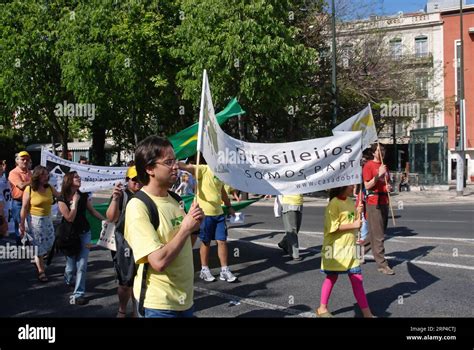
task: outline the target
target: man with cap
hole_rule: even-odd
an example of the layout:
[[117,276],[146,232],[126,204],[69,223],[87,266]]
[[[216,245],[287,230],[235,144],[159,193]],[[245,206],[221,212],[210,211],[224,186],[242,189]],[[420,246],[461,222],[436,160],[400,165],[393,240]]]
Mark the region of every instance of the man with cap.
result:
[[17,154],[15,159],[17,166],[9,173],[8,180],[10,184],[12,197],[12,213],[15,229],[15,236],[17,245],[21,245],[21,239],[19,229],[20,221],[20,215],[22,204],[22,199],[24,190],[31,182],[32,173],[30,169],[31,161],[29,153],[25,151],[22,151]]
[[[130,299],[132,300],[132,308],[133,312],[132,317],[136,317],[135,299],[132,294],[133,288],[133,283],[135,275],[135,262],[130,254],[126,255],[123,235],[117,237],[120,233],[116,230],[116,236],[117,252],[112,251],[112,256],[119,284],[117,293],[119,300],[119,307],[117,315],[118,318],[124,318],[126,315],[127,304]],[[107,220],[111,222],[117,223],[121,214],[129,200],[140,190],[141,186],[138,180],[138,174],[135,166],[130,166],[126,173],[126,188],[124,189],[122,183],[117,183],[114,189],[110,203],[106,213]]]

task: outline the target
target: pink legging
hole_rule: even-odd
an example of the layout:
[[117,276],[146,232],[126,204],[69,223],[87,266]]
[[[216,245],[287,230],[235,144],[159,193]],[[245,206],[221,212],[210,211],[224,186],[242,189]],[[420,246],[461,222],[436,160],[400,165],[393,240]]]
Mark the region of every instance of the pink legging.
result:
[[[368,307],[368,303],[363,286],[363,278],[361,274],[349,274],[349,278],[351,283],[354,295],[361,309],[364,309]],[[327,305],[333,288],[338,278],[338,274],[331,274],[326,277],[323,283],[321,293],[321,304]]]

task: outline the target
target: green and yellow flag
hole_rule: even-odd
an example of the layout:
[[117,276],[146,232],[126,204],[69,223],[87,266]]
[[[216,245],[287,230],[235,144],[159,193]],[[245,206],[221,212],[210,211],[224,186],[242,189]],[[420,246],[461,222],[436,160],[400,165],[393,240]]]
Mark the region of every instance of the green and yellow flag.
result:
[[[198,123],[196,123],[179,132],[168,138],[173,146],[175,151],[176,159],[184,159],[194,155],[196,153],[198,132]],[[220,112],[216,116],[217,120],[220,125],[224,123],[228,119],[235,116],[241,115],[246,113],[241,107],[235,98],[233,98],[226,107],[225,109]]]

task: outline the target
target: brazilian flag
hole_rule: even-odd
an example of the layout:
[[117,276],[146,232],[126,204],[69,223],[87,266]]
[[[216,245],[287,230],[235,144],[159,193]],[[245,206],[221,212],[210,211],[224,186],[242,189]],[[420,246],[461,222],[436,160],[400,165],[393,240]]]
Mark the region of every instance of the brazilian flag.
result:
[[[197,147],[198,127],[198,123],[196,123],[173,135],[168,138],[172,144],[174,149],[175,153],[177,159],[184,159],[193,156],[196,152]],[[244,114],[246,113],[241,107],[235,98],[233,98],[226,107],[226,108],[217,114],[216,117],[219,125],[223,124],[226,120],[232,117]]]

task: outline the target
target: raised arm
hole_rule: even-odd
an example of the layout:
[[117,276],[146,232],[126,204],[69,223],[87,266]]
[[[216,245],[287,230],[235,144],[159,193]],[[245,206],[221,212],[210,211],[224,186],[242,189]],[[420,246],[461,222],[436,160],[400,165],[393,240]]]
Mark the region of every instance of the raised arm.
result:
[[115,185],[112,196],[112,199],[107,210],[106,215],[108,221],[111,222],[115,222],[119,219],[120,213],[120,202],[122,199],[123,192],[122,191],[122,185],[119,183]]
[[59,201],[58,206],[58,208],[62,215],[65,220],[72,223],[75,219],[77,212],[77,207],[80,197],[81,196],[77,193],[76,193],[73,198],[72,204],[70,208],[69,209],[65,202],[61,201]]
[[188,172],[194,176],[197,176],[195,175],[196,171],[196,166],[191,164],[187,164],[183,162],[178,162],[179,169],[182,170],[183,170]]

